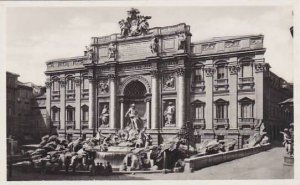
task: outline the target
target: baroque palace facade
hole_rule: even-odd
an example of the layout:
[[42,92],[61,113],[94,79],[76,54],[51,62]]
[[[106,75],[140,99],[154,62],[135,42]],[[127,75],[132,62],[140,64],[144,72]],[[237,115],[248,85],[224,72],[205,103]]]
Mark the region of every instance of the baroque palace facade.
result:
[[[48,123],[52,131],[56,131],[60,136],[69,139],[94,135],[100,130],[104,133],[113,133],[119,129],[124,129],[130,122],[130,112],[133,103],[136,112],[143,125],[156,141],[175,135],[186,122],[193,125],[199,142],[208,139],[219,139],[234,138],[238,140],[239,146],[246,143],[248,138],[257,131],[256,126],[263,122],[271,138],[276,138],[280,130],[292,119],[279,109],[278,103],[292,96],[292,91],[288,88],[282,86],[285,81],[269,71],[270,65],[264,61],[264,54],[266,50],[263,46],[263,35],[256,35],[214,38],[203,42],[191,43],[190,27],[184,23],[172,26],[149,28],[148,20],[150,16],[141,16],[137,10],[131,10],[127,22],[123,20],[119,22],[121,29],[121,34],[116,34],[100,37],[92,37],[90,45],[84,53],[84,56],[51,60],[47,62],[47,69],[45,73],[47,77],[46,86],[46,108],[48,115]],[[274,109],[278,112],[278,119],[269,115]]]

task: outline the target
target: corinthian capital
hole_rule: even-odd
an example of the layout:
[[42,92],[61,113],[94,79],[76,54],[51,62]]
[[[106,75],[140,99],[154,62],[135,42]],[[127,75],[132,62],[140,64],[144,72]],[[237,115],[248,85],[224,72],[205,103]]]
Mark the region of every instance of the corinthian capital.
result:
[[240,66],[236,65],[232,65],[228,66],[231,76],[232,75],[233,75],[237,74],[240,69]]
[[152,77],[156,77],[155,78],[159,76],[159,71],[156,69],[150,71]]
[[116,75],[114,74],[108,74],[108,78],[112,80],[116,79]]
[[270,65],[268,63],[260,62],[259,63],[255,63],[255,69],[256,73],[267,71],[270,67]]
[[206,76],[211,77],[213,76],[215,72],[215,68],[213,67],[205,67],[204,70],[206,74]]
[[46,81],[45,84],[46,88],[50,88],[51,86],[51,81]]
[[176,71],[177,75],[180,76],[184,76],[185,74],[186,69],[184,68],[177,68]]
[[76,86],[80,86],[81,79],[79,78],[75,78],[74,81],[76,85]]

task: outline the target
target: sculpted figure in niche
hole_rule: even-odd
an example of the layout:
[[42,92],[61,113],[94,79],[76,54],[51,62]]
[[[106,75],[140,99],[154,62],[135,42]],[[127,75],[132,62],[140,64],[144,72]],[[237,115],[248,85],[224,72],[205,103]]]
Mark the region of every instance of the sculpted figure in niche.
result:
[[108,47],[108,58],[115,58],[116,52],[116,44],[112,43],[110,43]]
[[125,113],[125,117],[129,117],[130,119],[130,121],[127,125],[132,129],[136,130],[140,128],[140,126],[139,126],[142,122],[141,118],[139,117],[138,112],[135,107],[135,104],[131,104],[131,105],[126,114]]
[[165,88],[174,88],[175,84],[175,78],[173,76],[169,76],[167,80],[164,85]]
[[105,126],[108,125],[109,121],[109,110],[108,105],[104,105],[104,106],[100,115],[101,123],[101,124]]
[[159,47],[159,43],[158,38],[153,38],[155,39],[152,39],[150,46],[150,48],[152,53],[158,53]]
[[175,107],[171,101],[170,103],[169,101],[168,106],[164,112],[165,122],[165,126],[167,126],[174,125],[175,123],[175,111],[176,111]]
[[100,93],[104,93],[108,92],[108,87],[109,89],[108,84],[109,83],[101,81],[99,84],[99,91]]

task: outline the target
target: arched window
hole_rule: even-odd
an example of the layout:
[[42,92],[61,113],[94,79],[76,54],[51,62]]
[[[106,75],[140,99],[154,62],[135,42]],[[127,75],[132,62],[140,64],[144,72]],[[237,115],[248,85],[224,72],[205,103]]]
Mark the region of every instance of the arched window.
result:
[[81,108],[82,112],[82,119],[80,120],[84,121],[88,121],[89,113],[89,107],[87,105],[83,105]]
[[74,90],[75,89],[74,86],[74,78],[69,77],[68,79],[67,77],[67,90]]
[[215,114],[215,118],[218,120],[227,119],[228,117],[228,106],[229,102],[222,99],[219,99],[215,101],[215,110],[216,110]]
[[89,81],[87,76],[84,76],[82,82],[82,89],[85,90],[89,89]]
[[254,104],[254,100],[249,99],[249,98],[246,97],[244,98],[240,100],[239,99],[240,109],[240,118],[253,118],[253,112]]
[[52,116],[51,117],[53,122],[61,121],[60,120],[60,109],[57,107],[55,106],[51,108],[51,112]]
[[192,115],[192,117],[194,121],[200,121],[204,120],[204,117],[205,113],[204,115],[205,104],[204,102],[197,100],[193,102],[192,103],[193,110]]
[[249,58],[243,58],[245,59],[241,59],[239,62],[240,68],[240,77],[245,78],[249,77],[253,77],[253,59]]
[[75,121],[75,108],[71,106],[67,106],[66,109],[66,120],[70,122],[71,121]]
[[193,78],[193,84],[198,85],[196,84],[200,84],[204,82],[204,73],[203,68],[199,67],[197,68],[195,68]]
[[59,80],[59,78],[53,78],[52,81],[52,90],[53,92],[57,92],[60,91]]

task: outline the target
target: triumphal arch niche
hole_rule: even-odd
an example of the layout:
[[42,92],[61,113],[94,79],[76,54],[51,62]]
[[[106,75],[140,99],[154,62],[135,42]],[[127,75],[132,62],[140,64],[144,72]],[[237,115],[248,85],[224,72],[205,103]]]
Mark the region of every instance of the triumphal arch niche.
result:
[[[95,92],[95,98],[90,98],[90,109],[98,110],[98,115],[90,115],[97,128],[114,129],[122,129],[131,124],[134,116],[138,125],[130,125],[136,127],[146,127],[149,132],[157,132],[158,130],[165,129],[171,133],[175,133],[181,128],[185,121],[187,84],[186,82],[189,59],[191,34],[190,33],[190,27],[183,23],[174,26],[150,28],[148,21],[152,17],[141,15],[137,9],[130,9],[126,19],[119,22],[121,31],[120,34],[114,34],[102,37],[93,37],[91,45],[87,49],[88,61],[83,65],[88,69],[90,79],[93,84],[91,85]],[[107,87],[107,91],[103,94],[104,88],[102,87]]]

